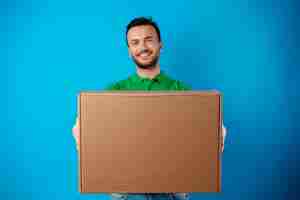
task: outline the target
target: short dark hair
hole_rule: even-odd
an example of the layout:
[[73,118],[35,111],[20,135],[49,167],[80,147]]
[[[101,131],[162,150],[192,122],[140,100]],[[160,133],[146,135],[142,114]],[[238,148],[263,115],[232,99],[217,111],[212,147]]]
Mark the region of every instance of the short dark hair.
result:
[[157,24],[158,23],[155,23],[152,19],[152,17],[147,18],[145,17],[139,17],[135,18],[131,21],[130,22],[127,26],[126,29],[126,43],[128,47],[128,42],[127,35],[129,30],[134,27],[144,25],[148,25],[152,26],[156,30],[158,37],[159,41],[161,41],[161,37],[159,28]]

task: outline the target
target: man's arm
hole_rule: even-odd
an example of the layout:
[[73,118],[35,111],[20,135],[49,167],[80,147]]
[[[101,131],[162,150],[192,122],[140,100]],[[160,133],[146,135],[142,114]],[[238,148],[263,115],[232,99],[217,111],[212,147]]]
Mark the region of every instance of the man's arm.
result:
[[224,152],[225,140],[227,133],[227,129],[222,122],[222,139],[221,148],[222,152]]
[[75,140],[76,144],[77,151],[78,149],[79,151],[79,146],[80,140],[79,142],[80,134],[80,130],[79,119],[80,118],[76,117],[76,121],[72,129],[73,136]]

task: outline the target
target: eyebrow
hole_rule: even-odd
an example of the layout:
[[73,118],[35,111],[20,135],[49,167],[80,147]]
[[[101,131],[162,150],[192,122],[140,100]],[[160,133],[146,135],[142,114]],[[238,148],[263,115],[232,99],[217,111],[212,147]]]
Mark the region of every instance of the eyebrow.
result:
[[138,42],[140,40],[136,39],[131,39],[130,42]]
[[[153,35],[149,35],[151,36],[147,36],[143,39],[152,39],[153,37]],[[140,39],[136,38],[134,38],[129,41],[138,41]]]
[[143,39],[152,39],[153,38],[152,34],[151,36],[148,36]]

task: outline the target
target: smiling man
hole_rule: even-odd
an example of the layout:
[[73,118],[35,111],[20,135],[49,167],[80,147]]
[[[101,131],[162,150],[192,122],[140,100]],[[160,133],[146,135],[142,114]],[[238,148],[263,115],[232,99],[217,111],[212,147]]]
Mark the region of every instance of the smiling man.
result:
[[[110,90],[142,90],[146,91],[161,90],[171,90],[175,91],[192,90],[189,86],[178,80],[173,79],[160,69],[159,59],[161,48],[163,47],[161,39],[160,31],[156,23],[151,19],[140,17],[132,20],[127,26],[125,37],[130,57],[132,58],[136,65],[136,73],[123,80],[118,81],[110,85],[105,89]],[[112,193],[111,196],[113,200],[165,200],[186,200],[191,196],[187,193],[148,193],[142,194],[128,193]],[[73,128],[73,135],[77,144],[77,149],[79,146],[79,129],[78,118]],[[223,126],[223,141],[222,145],[224,148],[224,143],[226,130]]]

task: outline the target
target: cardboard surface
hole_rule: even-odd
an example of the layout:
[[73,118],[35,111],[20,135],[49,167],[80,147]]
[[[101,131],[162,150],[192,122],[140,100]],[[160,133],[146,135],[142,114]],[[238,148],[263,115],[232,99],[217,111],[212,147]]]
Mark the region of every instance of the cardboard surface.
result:
[[79,184],[80,192],[85,193],[146,193],[181,192],[219,192],[221,188],[221,166],[220,151],[222,111],[221,113],[221,95],[217,91],[151,92],[122,92],[81,92],[78,100],[80,119],[80,136],[79,173],[80,179]]

